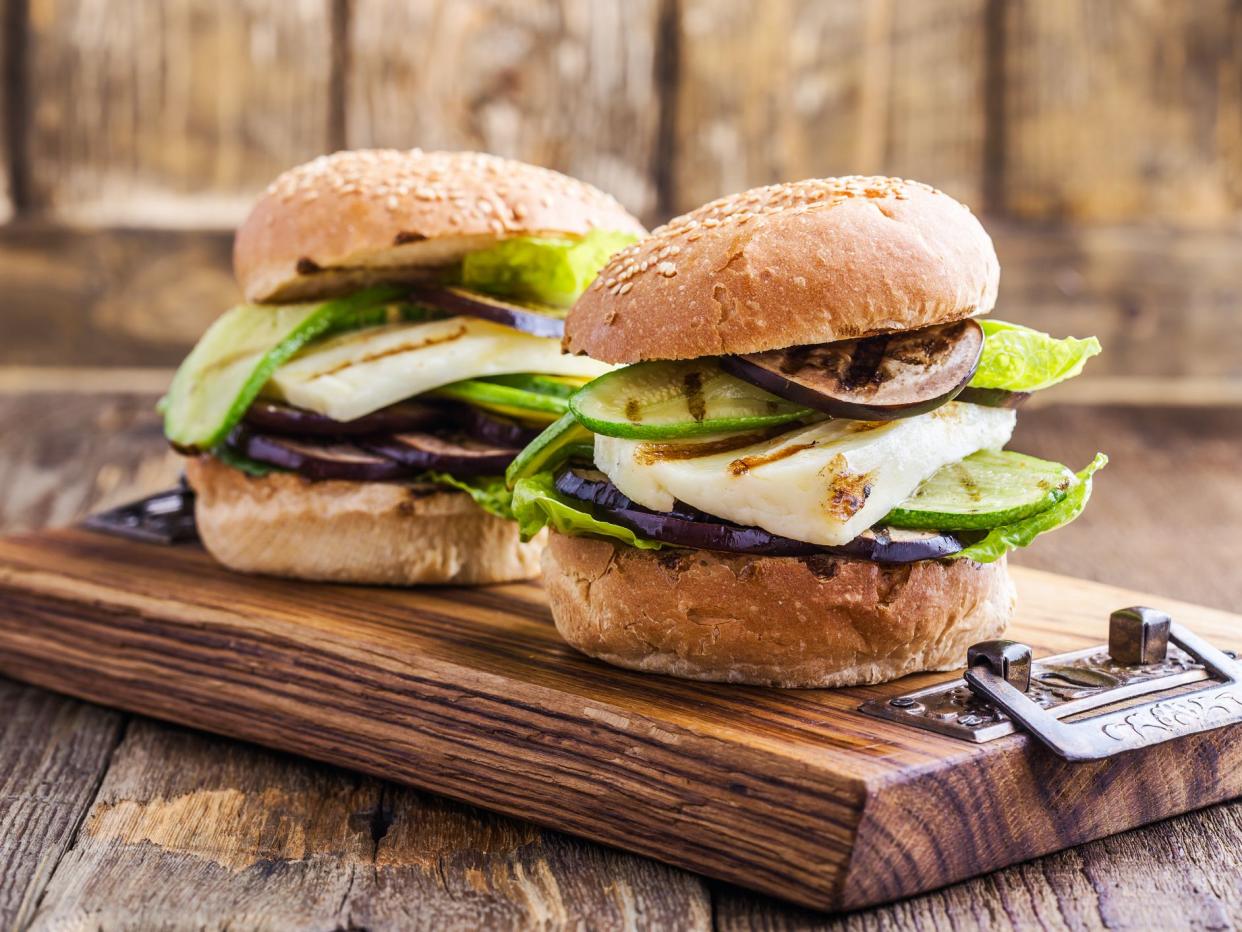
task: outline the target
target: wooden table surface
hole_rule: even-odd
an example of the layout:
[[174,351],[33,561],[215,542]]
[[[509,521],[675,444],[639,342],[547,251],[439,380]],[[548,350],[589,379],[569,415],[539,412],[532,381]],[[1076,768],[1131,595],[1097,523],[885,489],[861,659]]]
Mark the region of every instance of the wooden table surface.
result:
[[[1229,928],[1242,923],[1242,803],[1227,804],[1044,858],[907,901],[845,916],[821,916],[639,858],[382,781],[90,705],[0,679],[0,929],[233,928],[313,929],[638,928],[710,929]],[[1114,457],[1084,518],[1018,558],[1028,565],[1144,589],[1235,611],[1242,605],[1242,409],[1053,406],[1024,411],[1014,447],[1081,466],[1098,447]],[[123,393],[114,379],[75,377],[62,388],[36,392],[0,377],[0,529],[9,531],[71,522],[89,511],[166,486],[177,476],[178,463],[163,447],[151,393]]]

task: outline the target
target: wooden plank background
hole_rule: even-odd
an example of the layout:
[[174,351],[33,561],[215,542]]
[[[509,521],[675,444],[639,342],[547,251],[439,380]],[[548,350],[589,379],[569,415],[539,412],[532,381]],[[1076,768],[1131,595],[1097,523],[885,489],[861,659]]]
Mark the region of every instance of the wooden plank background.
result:
[[1100,334],[1108,351],[1062,396],[1237,401],[1242,391],[1242,89],[1242,6],[1230,0],[1177,4],[1148,0],[769,0],[761,5],[740,0],[247,0],[1,0],[0,74],[4,75],[0,129],[0,366],[174,366],[206,322],[237,298],[228,263],[230,232],[257,191],[280,169],[335,147],[381,145],[486,149],[562,169],[608,188],[650,225],[721,194],[783,178],[882,171],[927,180],[973,205],[993,231],[1004,269],[999,315],[1060,332]]

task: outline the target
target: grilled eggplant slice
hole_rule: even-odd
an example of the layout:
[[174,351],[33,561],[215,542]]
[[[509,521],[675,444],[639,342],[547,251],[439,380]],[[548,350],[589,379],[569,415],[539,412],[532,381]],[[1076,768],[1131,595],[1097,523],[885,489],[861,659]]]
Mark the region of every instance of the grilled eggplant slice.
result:
[[978,366],[984,340],[983,330],[970,319],[916,330],[724,358],[720,362],[726,370],[779,397],[840,418],[873,421],[917,416],[954,399],[970,380]]
[[339,421],[309,410],[261,398],[245,413],[244,422],[262,432],[301,436],[332,437],[360,436],[421,429],[446,420],[446,408],[412,400],[399,402],[350,421]]
[[956,536],[936,531],[910,530],[882,527],[872,528],[840,547],[824,547],[772,534],[758,527],[744,527],[712,516],[679,502],[671,513],[656,512],[633,503],[599,471],[569,468],[558,475],[554,485],[562,494],[591,505],[600,517],[654,540],[696,549],[769,556],[808,556],[823,554],[866,559],[881,563],[904,563],[946,557],[962,549],[963,544]]
[[501,475],[519,451],[516,447],[498,446],[464,437],[443,437],[421,432],[407,432],[390,436],[370,439],[359,442],[367,451],[389,459],[410,469],[443,471],[460,476]]
[[368,452],[350,443],[340,442],[319,442],[251,431],[239,427],[231,434],[227,445],[252,460],[294,471],[308,478],[318,480],[337,479],[357,481],[378,481],[399,479],[410,475],[415,471],[394,460]]
[[559,339],[563,336],[565,312],[561,309],[541,306],[537,308],[526,306],[498,297],[455,287],[416,286],[410,296],[413,301],[443,310],[453,314],[476,317],[492,321],[535,336]]

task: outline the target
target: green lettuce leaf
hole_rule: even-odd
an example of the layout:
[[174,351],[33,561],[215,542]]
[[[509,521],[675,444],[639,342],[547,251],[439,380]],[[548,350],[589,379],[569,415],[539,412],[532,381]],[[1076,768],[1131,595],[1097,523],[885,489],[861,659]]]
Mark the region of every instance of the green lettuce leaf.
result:
[[477,505],[483,510],[497,517],[507,520],[514,520],[514,514],[511,507],[512,493],[508,490],[503,477],[457,477],[447,473],[431,471],[425,474],[424,478],[429,481],[465,492],[470,495]]
[[521,237],[504,240],[490,248],[468,254],[463,260],[461,284],[466,288],[543,304],[558,308],[568,308],[592,282],[611,255],[638,240],[634,234],[612,231],[594,230],[579,239],[564,237]]
[[1077,474],[1078,481],[1057,504],[1017,522],[992,529],[983,539],[953,555],[952,559],[967,558],[982,563],[994,562],[1011,550],[1027,546],[1039,535],[1054,530],[1071,522],[1081,513],[1091,495],[1093,474],[1107,464],[1108,457],[1098,452],[1092,462]]
[[969,383],[971,387],[1024,392],[1034,391],[1049,387],[1079,374],[1087,360],[1102,350],[1096,337],[1058,339],[1027,327],[996,320],[985,319],[978,321],[985,332],[985,341],[978,369]]
[[546,525],[567,536],[593,536],[609,538],[640,549],[661,549],[665,544],[640,537],[625,527],[597,519],[583,508],[583,504],[561,494],[555,489],[553,473],[545,472],[518,481],[513,489],[512,509],[523,540],[529,540]]

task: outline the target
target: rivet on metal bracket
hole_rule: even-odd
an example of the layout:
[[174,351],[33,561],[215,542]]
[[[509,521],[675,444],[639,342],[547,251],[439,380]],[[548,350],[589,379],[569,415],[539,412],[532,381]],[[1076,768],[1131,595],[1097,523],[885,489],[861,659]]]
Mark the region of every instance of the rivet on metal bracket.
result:
[[1168,652],[1171,618],[1166,613],[1143,606],[1135,606],[1114,611],[1110,616],[1108,649],[1110,656],[1119,663],[1133,666],[1159,663],[1165,660]]

